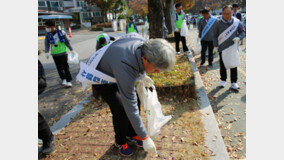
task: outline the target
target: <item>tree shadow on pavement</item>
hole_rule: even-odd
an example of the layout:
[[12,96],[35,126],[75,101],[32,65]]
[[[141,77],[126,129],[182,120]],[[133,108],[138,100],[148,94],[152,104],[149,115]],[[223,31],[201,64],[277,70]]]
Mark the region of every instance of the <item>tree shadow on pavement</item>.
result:
[[220,106],[218,106],[218,104],[232,93],[237,93],[237,91],[235,91],[229,88],[230,89],[228,89],[220,95],[217,97],[215,97],[216,93],[220,92],[218,91],[225,89],[219,86],[217,86],[217,87],[212,90],[212,91],[208,93],[208,97],[209,97],[212,108],[214,112],[217,112],[224,107],[224,105]]
[[241,102],[242,100],[245,104],[246,102],[246,95],[243,95],[245,96],[241,97]]

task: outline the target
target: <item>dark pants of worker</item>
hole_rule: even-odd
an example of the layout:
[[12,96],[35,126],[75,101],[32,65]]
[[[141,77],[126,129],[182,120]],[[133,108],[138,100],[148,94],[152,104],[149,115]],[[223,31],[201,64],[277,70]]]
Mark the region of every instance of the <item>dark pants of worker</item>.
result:
[[206,51],[208,48],[208,54],[209,52],[208,59],[209,64],[212,64],[213,60],[213,51],[214,47],[213,45],[213,41],[207,41],[201,40],[201,47],[202,45],[201,54],[201,63],[204,63],[206,58]]
[[[115,134],[115,138],[116,142],[118,145],[122,145],[126,143],[126,136],[133,137],[137,135],[132,126],[125,111],[122,103],[122,99],[117,86],[116,84],[105,84],[101,85],[96,85],[95,88],[97,92],[109,106],[112,114],[113,123]],[[140,102],[138,98],[138,104],[139,114],[140,112]]]
[[42,140],[43,142],[50,141],[53,135],[51,131],[47,122],[42,115],[38,112],[38,138]]
[[186,44],[186,40],[185,37],[181,36],[180,33],[181,32],[174,32],[175,39],[176,45],[176,52],[180,52],[179,44],[181,40],[182,41],[183,49],[184,52],[188,51],[188,48]]
[[54,56],[53,57],[54,61],[56,65],[57,70],[59,75],[62,80],[65,79],[68,81],[66,82],[70,82],[72,79],[69,69],[69,66],[67,60],[68,60],[67,55],[68,54],[62,54],[64,55]]
[[[222,52],[219,52],[220,60],[220,74],[221,78],[219,78],[223,81],[226,81],[227,77],[227,71],[223,62],[222,57]],[[238,76],[237,73],[237,67],[233,68],[230,69],[231,83],[236,83],[237,81]]]

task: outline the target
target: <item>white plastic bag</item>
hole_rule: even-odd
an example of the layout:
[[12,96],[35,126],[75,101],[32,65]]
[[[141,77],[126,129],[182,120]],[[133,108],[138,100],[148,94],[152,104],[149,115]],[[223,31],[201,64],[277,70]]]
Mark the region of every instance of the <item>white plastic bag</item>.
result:
[[141,104],[146,111],[147,125],[147,130],[150,137],[153,138],[157,136],[160,132],[161,127],[167,123],[172,117],[171,115],[169,116],[164,116],[161,109],[162,106],[158,100],[157,94],[154,84],[150,85],[146,83],[144,83],[143,79],[138,83],[137,87],[137,91]]
[[74,51],[73,51],[69,53],[68,56],[68,63],[71,64],[79,64],[79,60],[78,53]]
[[199,38],[197,38],[197,40],[194,50],[194,54],[200,54],[201,50],[201,43]]
[[238,49],[238,44],[237,42],[233,44],[233,45],[222,51],[222,59],[226,69],[234,68],[240,66],[240,61]]
[[182,24],[181,31],[180,35],[184,37],[186,37],[188,34],[189,33],[188,30],[185,19]]

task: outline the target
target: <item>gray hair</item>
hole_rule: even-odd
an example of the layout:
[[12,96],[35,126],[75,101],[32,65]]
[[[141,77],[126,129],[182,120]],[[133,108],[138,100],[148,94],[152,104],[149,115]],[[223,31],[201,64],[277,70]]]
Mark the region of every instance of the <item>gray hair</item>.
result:
[[162,39],[152,39],[145,41],[141,49],[143,54],[146,58],[148,62],[153,63],[156,68],[161,70],[163,71],[167,71],[173,69],[176,61],[175,55],[176,53],[174,49],[166,40]]

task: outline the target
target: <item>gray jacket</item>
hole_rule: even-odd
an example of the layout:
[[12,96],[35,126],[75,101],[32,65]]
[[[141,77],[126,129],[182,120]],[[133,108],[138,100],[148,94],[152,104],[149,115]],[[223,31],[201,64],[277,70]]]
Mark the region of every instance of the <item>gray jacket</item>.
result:
[[[48,39],[48,35],[46,32],[45,37],[45,53],[48,53],[50,49],[50,43]],[[68,47],[71,52],[73,49],[70,43],[68,37],[67,39],[66,34],[63,30],[62,33],[64,36],[66,46]],[[67,53],[66,52],[62,53],[53,55],[54,56],[59,56]]]
[[106,51],[101,60],[97,68],[97,69],[106,74],[115,78],[121,96],[124,109],[135,131],[140,138],[145,138],[147,135],[144,125],[140,116],[138,107],[137,102],[137,96],[135,88],[135,82],[140,78],[145,75],[145,71],[143,66],[140,46],[143,44],[143,40],[135,38],[123,39],[115,41]]
[[218,43],[218,36],[231,25],[232,25],[234,21],[233,18],[232,18],[228,25],[223,19],[217,20],[217,22],[215,22],[214,33],[214,40],[213,42],[215,47],[218,47],[218,52],[222,52],[225,49],[229,47],[234,44],[233,39],[236,37],[240,37],[238,38],[243,39],[245,35],[245,32],[243,27],[241,23],[239,23],[239,25],[235,32],[225,41],[219,46]]
[[[201,40],[208,41],[213,41],[214,39],[214,27],[216,23],[217,20],[216,20],[213,25],[205,35],[203,39]],[[203,17],[198,23],[199,36],[197,37],[201,38],[201,35],[203,30],[207,23],[205,19]]]

